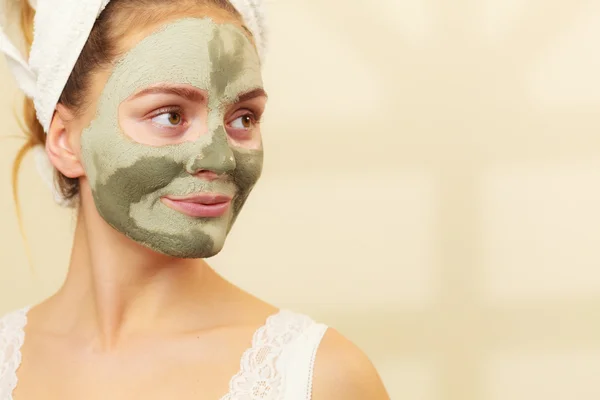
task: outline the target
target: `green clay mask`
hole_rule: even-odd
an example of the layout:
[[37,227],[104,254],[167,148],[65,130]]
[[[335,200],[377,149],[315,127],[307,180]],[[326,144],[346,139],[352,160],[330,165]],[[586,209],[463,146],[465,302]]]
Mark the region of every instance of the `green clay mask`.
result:
[[[167,25],[144,39],[118,61],[99,99],[96,117],[82,133],[82,158],[98,212],[107,223],[130,238],[160,253],[183,258],[203,258],[215,255],[222,249],[227,234],[261,173],[263,155],[261,146],[250,147],[238,146],[229,139],[224,120],[227,108],[242,95],[262,87],[260,63],[256,50],[240,28],[231,24],[217,24],[208,18],[200,19],[183,19]],[[143,144],[126,135],[119,121],[119,105],[142,89],[159,84],[190,85],[206,92],[206,131],[193,140],[159,146]],[[221,193],[232,198],[230,206],[223,215],[216,217],[192,217],[165,205],[161,198],[165,196],[187,196],[196,193]],[[218,179],[203,179],[197,175],[197,171],[211,171],[219,175]]]

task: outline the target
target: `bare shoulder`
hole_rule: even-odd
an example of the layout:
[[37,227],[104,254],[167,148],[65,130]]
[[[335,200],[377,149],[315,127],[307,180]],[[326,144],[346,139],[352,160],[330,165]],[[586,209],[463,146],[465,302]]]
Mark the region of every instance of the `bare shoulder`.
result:
[[334,329],[328,329],[317,352],[313,382],[313,393],[312,400],[335,400],[339,399],[350,400],[389,400],[390,398],[376,369],[371,361],[361,349]]

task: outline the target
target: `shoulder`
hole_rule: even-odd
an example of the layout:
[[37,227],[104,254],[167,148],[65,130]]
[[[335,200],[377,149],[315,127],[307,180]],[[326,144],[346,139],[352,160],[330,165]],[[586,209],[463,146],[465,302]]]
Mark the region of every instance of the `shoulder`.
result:
[[336,399],[353,400],[365,399],[376,400],[389,400],[389,396],[377,371],[371,361],[361,349],[334,329],[329,328],[325,334],[318,349],[314,367],[313,388],[312,400],[332,400]]

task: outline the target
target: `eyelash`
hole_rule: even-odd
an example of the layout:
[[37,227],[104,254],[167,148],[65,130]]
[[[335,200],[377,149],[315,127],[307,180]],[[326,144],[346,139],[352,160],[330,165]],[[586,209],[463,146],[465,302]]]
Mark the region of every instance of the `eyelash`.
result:
[[248,116],[252,119],[254,125],[256,125],[260,124],[262,119],[262,115],[257,115],[257,113],[247,109],[244,110],[246,111],[244,114],[240,114],[234,119],[231,120],[234,121],[240,118]]
[[186,120],[184,118],[184,113],[182,108],[177,106],[171,107],[164,107],[153,112],[147,117],[151,120],[159,116],[166,114],[178,114],[181,118],[181,122],[179,125],[171,127],[164,126],[160,126],[160,128],[169,129],[174,129],[180,127],[185,124]]

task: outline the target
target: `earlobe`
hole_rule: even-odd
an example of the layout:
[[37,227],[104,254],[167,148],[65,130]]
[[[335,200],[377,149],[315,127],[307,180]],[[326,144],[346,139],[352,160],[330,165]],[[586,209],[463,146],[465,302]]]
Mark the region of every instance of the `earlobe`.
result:
[[46,148],[51,162],[62,174],[70,178],[77,178],[84,175],[84,170],[78,156],[75,145],[79,142],[75,136],[76,133],[70,127],[69,121],[72,119],[73,115],[67,108],[59,103],[53,116],[46,140]]

